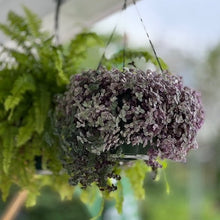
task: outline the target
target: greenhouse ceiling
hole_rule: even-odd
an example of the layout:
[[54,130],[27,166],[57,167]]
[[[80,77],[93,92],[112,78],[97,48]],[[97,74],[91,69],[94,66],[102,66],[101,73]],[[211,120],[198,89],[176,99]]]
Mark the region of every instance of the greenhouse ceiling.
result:
[[[61,41],[66,41],[74,35],[82,30],[90,27],[97,22],[113,13],[118,11],[122,7],[124,0],[63,0],[60,12],[60,29],[59,29]],[[54,32],[54,21],[56,4],[56,0],[19,0],[0,0],[0,22],[3,23],[5,22],[7,17],[7,13],[11,10],[22,14],[22,5],[23,5],[34,11],[36,13],[42,18],[43,22],[43,27],[47,30]],[[4,35],[0,32],[0,42],[3,43],[7,40]],[[128,0],[129,5],[133,0]]]

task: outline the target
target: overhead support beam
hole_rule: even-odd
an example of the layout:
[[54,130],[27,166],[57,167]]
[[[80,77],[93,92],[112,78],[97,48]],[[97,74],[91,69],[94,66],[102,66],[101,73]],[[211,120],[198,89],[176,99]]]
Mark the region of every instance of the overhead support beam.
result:
[[[59,24],[60,42],[64,42],[68,40],[76,34],[84,29],[88,29],[97,22],[103,19],[120,10],[124,4],[124,0],[69,0],[61,6],[60,15],[60,26]],[[53,28],[54,17],[55,17],[54,12],[44,18],[44,28],[52,32],[54,31]],[[132,0],[127,0],[128,5],[132,3]]]
[[[64,0],[62,5],[61,5],[59,25],[60,40],[63,42],[68,40],[78,33],[84,29],[88,29],[97,22],[103,19],[120,10],[123,6],[124,0]],[[0,21],[1,23],[6,21],[7,13],[12,10],[18,13],[22,14],[22,5],[24,5],[32,10],[40,16],[43,21],[43,28],[54,34],[54,21],[55,15],[56,1],[54,0],[16,0],[0,0]],[[0,35],[0,43],[3,43],[6,39],[1,32]],[[127,0],[128,5],[132,3],[132,0]]]

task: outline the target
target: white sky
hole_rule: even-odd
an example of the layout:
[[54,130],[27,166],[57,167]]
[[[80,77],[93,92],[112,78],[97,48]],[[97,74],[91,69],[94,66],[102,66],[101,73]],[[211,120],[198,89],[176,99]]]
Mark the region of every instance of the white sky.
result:
[[[142,16],[145,24],[153,42],[157,45],[158,44],[168,47],[175,48],[198,54],[198,56],[202,55],[206,50],[220,42],[220,0],[141,0],[137,5]],[[130,41],[137,46],[146,44],[147,40],[139,20],[134,6],[130,6],[127,10],[126,15],[123,15],[116,30],[123,31],[125,29],[129,35]],[[115,14],[100,22],[95,26],[95,30],[104,33],[111,31],[119,19],[119,13]],[[126,25],[124,24],[126,19]]]

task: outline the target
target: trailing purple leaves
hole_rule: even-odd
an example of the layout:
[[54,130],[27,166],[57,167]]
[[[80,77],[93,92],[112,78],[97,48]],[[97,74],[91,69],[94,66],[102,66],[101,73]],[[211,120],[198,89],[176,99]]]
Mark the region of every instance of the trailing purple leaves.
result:
[[170,159],[176,161],[185,162],[188,150],[197,148],[196,135],[203,123],[204,119],[204,113],[199,93],[194,90],[183,85],[182,77],[169,74],[162,74],[148,70],[147,72],[137,69],[125,69],[123,72],[116,69],[109,70],[102,68],[98,70],[91,70],[72,76],[67,91],[57,99],[56,116],[56,131],[59,137],[63,153],[63,165],[68,171],[71,177],[69,182],[73,185],[80,183],[84,188],[94,182],[103,190],[110,189],[110,191],[116,189],[114,185],[110,186],[107,183],[108,178],[115,178],[114,171],[125,154],[141,154],[149,157],[143,157],[146,163],[154,169],[161,166],[158,162],[157,158],[166,159]]

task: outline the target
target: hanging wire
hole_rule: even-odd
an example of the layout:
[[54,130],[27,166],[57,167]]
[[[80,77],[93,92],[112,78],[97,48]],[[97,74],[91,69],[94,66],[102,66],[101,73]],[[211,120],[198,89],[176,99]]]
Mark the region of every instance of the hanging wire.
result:
[[[126,52],[126,33],[124,29],[123,40],[123,72],[125,67]],[[125,0],[124,3],[123,7],[124,15],[124,19],[126,23],[125,14],[127,7],[127,0]],[[125,24],[124,25],[125,27]]]
[[115,33],[117,26],[117,24],[116,24],[107,42],[103,53],[100,60],[98,65],[97,70],[99,70],[102,64],[103,60],[105,56],[106,50],[110,43]]
[[55,44],[58,45],[59,43],[59,21],[60,7],[63,1],[64,0],[55,0],[56,4],[55,19],[55,24],[54,28],[55,36]]
[[132,0],[137,12],[139,18],[143,27],[149,42],[155,56],[157,62],[162,73],[163,73],[163,69],[158,56],[154,46],[151,40],[145,25],[144,24],[144,23],[138,8],[136,4],[136,1],[134,0]]
[[[99,70],[102,65],[102,63],[106,53],[106,51],[108,47],[111,42],[116,30],[118,25],[121,18],[121,15],[123,11],[127,8],[127,0],[124,0],[124,2],[123,6],[121,10],[121,14],[120,15],[119,20],[114,27],[112,32],[108,40],[104,49],[104,51],[102,55],[98,65],[97,70]],[[123,67],[124,69],[125,55],[125,48],[123,54]]]

